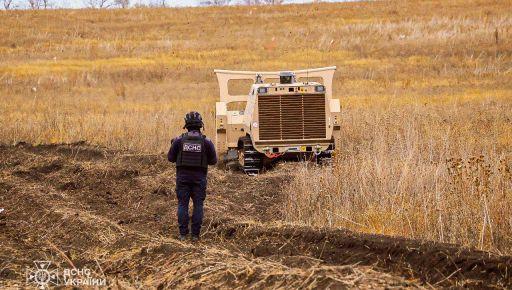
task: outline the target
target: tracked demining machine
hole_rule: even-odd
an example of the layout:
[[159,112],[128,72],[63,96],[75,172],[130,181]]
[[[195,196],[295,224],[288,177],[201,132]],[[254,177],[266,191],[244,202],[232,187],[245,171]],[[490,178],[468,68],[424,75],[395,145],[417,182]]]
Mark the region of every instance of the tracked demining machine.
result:
[[[332,86],[333,78],[336,67],[326,67],[304,70],[267,72],[245,71],[214,70],[217,76],[220,92],[220,101],[216,103],[216,144],[220,159],[229,168],[239,167],[246,173],[250,175],[257,175],[264,166],[278,160],[314,160],[319,161],[331,158],[340,136],[340,104],[339,99],[332,99]],[[232,80],[250,80],[254,81],[247,95],[230,95],[228,83]],[[245,105],[245,109],[241,110],[230,109],[234,103]]]

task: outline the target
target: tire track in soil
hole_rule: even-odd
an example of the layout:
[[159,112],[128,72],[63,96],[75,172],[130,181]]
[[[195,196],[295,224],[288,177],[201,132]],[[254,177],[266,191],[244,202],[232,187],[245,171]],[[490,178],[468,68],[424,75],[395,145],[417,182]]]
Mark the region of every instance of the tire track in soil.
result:
[[0,203],[6,210],[0,218],[0,281],[5,286],[24,283],[24,267],[30,267],[34,260],[47,259],[60,267],[69,267],[69,260],[78,267],[90,267],[99,275],[105,275],[113,283],[122,287],[150,286],[163,288],[170,287],[234,287],[337,288],[366,287],[370,288],[439,286],[504,287],[511,285],[510,272],[511,258],[462,248],[453,245],[361,234],[340,230],[315,229],[287,225],[280,222],[281,187],[290,176],[291,168],[286,166],[255,178],[249,178],[239,173],[227,173],[216,169],[211,170],[207,200],[204,238],[199,246],[173,239],[176,232],[174,186],[174,170],[163,155],[139,155],[79,143],[67,145],[33,145],[0,146]]

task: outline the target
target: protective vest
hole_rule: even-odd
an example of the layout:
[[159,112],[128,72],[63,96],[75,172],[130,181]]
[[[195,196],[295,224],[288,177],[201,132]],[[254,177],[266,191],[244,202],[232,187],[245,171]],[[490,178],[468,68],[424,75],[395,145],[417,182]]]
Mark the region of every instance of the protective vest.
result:
[[182,143],[177,156],[176,167],[198,168],[202,168],[207,169],[208,165],[206,150],[205,145],[205,135],[195,136],[191,136],[186,133],[182,135],[181,142]]

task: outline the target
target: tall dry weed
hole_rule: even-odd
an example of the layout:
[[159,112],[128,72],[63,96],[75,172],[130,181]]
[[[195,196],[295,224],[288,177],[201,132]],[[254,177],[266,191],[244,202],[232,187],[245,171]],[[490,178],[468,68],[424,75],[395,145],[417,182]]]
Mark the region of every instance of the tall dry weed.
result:
[[[497,146],[496,135],[503,135],[504,131],[482,127],[484,118],[481,113],[491,108],[484,104],[468,107],[457,107],[455,111],[435,114],[435,109],[426,107],[419,111],[413,108],[392,108],[386,113],[375,113],[347,112],[351,116],[345,116],[345,133],[332,167],[323,168],[310,164],[303,164],[291,183],[287,186],[286,221],[321,227],[343,227],[357,231],[463,244],[481,249],[510,254],[512,249],[512,176],[510,172],[512,157],[509,148]],[[510,115],[508,106],[495,105],[498,114],[489,118],[490,123],[498,122],[501,117]],[[359,126],[349,123],[356,122]]]

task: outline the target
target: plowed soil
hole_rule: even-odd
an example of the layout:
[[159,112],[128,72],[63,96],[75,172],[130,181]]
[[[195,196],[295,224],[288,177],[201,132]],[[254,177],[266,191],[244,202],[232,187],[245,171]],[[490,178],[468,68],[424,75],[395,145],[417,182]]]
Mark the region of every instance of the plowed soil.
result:
[[456,286],[479,287],[506,287],[512,285],[510,274],[512,258],[463,248],[453,245],[355,233],[343,230],[321,229],[286,224],[281,221],[280,210],[282,199],[281,186],[289,179],[293,164],[287,164],[260,176],[249,178],[240,173],[230,173],[216,169],[210,170],[203,236],[200,243],[181,242],[176,239],[176,200],[174,190],[174,168],[163,155],[139,155],[79,143],[64,145],[32,145],[0,146],[0,207],[5,209],[0,215],[0,287],[26,285],[26,267],[32,267],[35,260],[49,260],[58,268],[87,267],[98,277],[105,277],[113,287],[140,288],[236,288],[411,288]]

